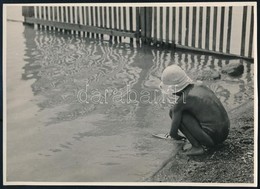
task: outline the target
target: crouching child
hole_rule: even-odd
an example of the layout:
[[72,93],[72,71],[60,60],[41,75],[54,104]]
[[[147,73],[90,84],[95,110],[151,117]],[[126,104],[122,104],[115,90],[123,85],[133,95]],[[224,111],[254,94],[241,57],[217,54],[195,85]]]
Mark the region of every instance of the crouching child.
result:
[[204,147],[211,147],[223,142],[227,137],[229,133],[230,122],[226,111],[222,104],[213,91],[201,84],[195,84],[178,65],[171,65],[164,70],[162,74],[160,87],[163,93],[180,96],[179,97],[175,105],[170,109],[171,127],[168,137],[172,138],[175,140],[181,140],[185,137],[179,135],[179,130],[186,137],[191,144],[191,148],[187,149],[184,153],[187,155],[200,155],[204,153]]

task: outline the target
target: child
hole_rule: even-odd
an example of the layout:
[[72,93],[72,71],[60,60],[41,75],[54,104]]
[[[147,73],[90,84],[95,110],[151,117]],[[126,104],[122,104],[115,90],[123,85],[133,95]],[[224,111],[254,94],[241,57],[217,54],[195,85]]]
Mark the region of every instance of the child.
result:
[[176,140],[180,140],[184,138],[177,133],[179,129],[191,144],[193,146],[184,153],[187,155],[200,155],[204,153],[203,146],[211,147],[224,141],[228,136],[230,124],[227,113],[222,104],[215,94],[210,89],[205,86],[193,83],[192,81],[180,67],[176,65],[170,65],[162,73],[160,88],[165,93],[179,96],[177,102],[170,110],[170,116],[172,120],[170,132],[168,136]]

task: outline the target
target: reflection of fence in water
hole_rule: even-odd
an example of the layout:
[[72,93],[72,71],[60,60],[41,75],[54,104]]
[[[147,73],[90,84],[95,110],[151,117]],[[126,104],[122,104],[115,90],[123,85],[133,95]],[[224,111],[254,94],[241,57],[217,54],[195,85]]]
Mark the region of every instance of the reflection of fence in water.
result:
[[[110,44],[106,42],[89,41],[88,43],[83,39],[66,35],[61,35],[48,32],[36,31],[30,28],[25,27],[24,35],[26,40],[25,40],[27,63],[24,67],[23,79],[36,79],[32,86],[35,95],[39,95],[44,97],[38,105],[43,109],[48,108],[52,108],[65,105],[69,107],[59,111],[54,117],[51,123],[64,120],[70,120],[85,115],[89,112],[94,110],[100,105],[91,103],[88,104],[79,102],[77,98],[77,93],[81,90],[86,90],[86,85],[88,81],[89,96],[93,89],[98,90],[103,96],[106,89],[115,89],[125,91],[126,83],[133,85],[138,82],[140,69],[132,66],[134,60],[137,52],[136,49],[132,49],[128,44]],[[136,106],[131,105],[123,107],[128,110],[129,117],[133,114]],[[121,107],[114,107],[109,101],[109,108],[104,108],[108,111],[118,111]]]
[[[178,51],[175,52],[158,49],[152,49],[153,60],[153,65],[148,71],[148,73],[144,82],[144,87],[150,87],[157,88],[151,84],[159,84],[162,71],[167,66],[171,64],[177,64],[185,70],[186,70],[189,75],[195,79],[198,72],[202,70],[214,69],[215,70],[221,72],[222,67],[228,64],[230,60],[220,58],[212,56],[195,54],[191,53],[186,53]],[[220,80],[208,81],[203,82],[216,93],[223,103],[229,107],[235,105],[237,105],[249,98],[252,98],[252,92],[253,84],[252,82],[253,78],[253,74],[251,69],[252,65],[250,62],[242,61],[244,68],[244,73],[240,77],[231,79],[230,77],[222,74],[222,78]],[[248,88],[251,91],[247,91]]]
[[[29,63],[25,67],[25,76],[27,73],[27,78],[37,78],[33,86],[34,91],[42,92],[49,97],[45,103],[44,101],[43,106],[48,107],[52,107],[56,105],[66,103],[62,96],[71,95],[67,92],[84,88],[87,79],[91,87],[102,89],[106,86],[120,88],[124,91],[123,87],[127,83],[133,86],[141,81],[142,88],[149,89],[158,89],[158,85],[161,74],[164,68],[171,63],[179,64],[183,69],[194,72],[198,70],[204,70],[211,68],[220,71],[223,66],[228,64],[229,60],[227,60],[212,56],[174,51],[156,48],[133,48],[128,44],[123,43],[115,44],[111,44],[105,41],[90,41],[86,43],[86,40],[78,37],[38,30],[35,31],[26,27],[24,34],[27,46],[26,51]],[[252,80],[252,73],[250,65],[244,62],[245,71],[241,78],[234,80],[238,89],[232,90],[233,85],[225,83],[216,83],[223,86],[218,89],[219,94],[228,101],[239,101],[239,98],[234,98],[234,93],[240,93],[245,90],[241,88]],[[147,75],[140,79],[141,68],[135,65],[136,61],[146,63],[152,62],[148,68],[147,72],[142,73]],[[53,86],[58,87],[58,91],[55,92]],[[141,58],[145,57],[145,61]]]
[[26,23],[34,23],[40,27],[62,31],[66,31],[84,36],[99,37],[103,39],[104,35],[110,39],[121,42],[123,37],[129,37],[131,43],[135,37],[138,43],[140,37],[144,43],[163,44],[170,44],[181,48],[188,47],[192,50],[203,50],[207,52],[212,52],[229,55],[235,54],[242,57],[253,58],[253,41],[254,19],[254,6],[214,6],[194,7],[190,6],[186,7],[134,7],[88,6],[37,6],[35,7],[23,7],[23,14]]

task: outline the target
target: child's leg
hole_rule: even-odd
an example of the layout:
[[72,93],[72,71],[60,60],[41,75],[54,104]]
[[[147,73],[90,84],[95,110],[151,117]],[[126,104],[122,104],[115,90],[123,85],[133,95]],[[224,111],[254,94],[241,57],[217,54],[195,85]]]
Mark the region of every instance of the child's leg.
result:
[[184,134],[191,144],[193,146],[189,149],[186,150],[188,151],[184,153],[187,155],[200,155],[204,153],[204,151],[201,145],[187,129],[183,124],[180,128],[181,132]]
[[201,128],[200,124],[195,117],[194,117],[190,114],[186,112],[184,112],[182,116],[182,123],[180,127],[180,129],[184,135],[185,135],[192,145],[192,149],[188,152],[187,151],[187,155],[198,155],[203,153],[203,148],[200,146],[202,145],[209,146],[213,146],[214,144],[214,143],[211,137]]

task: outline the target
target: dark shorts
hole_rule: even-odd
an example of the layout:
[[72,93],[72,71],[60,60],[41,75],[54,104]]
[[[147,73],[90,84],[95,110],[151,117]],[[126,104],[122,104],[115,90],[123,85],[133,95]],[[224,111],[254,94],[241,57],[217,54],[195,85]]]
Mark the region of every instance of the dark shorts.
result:
[[217,124],[208,124],[202,123],[201,126],[204,131],[205,132],[211,137],[215,145],[223,142],[227,137],[229,133],[229,129],[230,125],[229,121],[228,121]]

